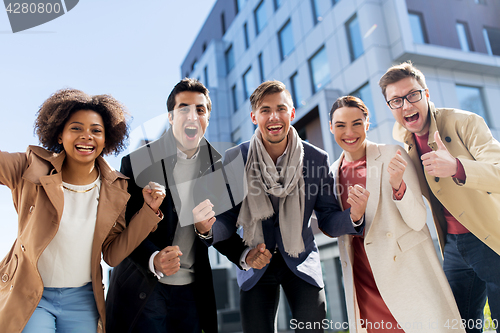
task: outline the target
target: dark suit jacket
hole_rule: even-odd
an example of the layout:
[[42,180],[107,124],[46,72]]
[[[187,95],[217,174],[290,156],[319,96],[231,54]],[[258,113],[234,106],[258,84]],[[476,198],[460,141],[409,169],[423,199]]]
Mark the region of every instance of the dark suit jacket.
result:
[[[177,154],[176,141],[170,129],[166,134],[159,139],[136,150],[122,159],[121,172],[130,177],[128,189],[131,196],[127,206],[126,217],[127,222],[143,206],[142,188],[151,180],[166,186],[166,196],[160,208],[164,215],[163,219],[158,225],[157,230],[151,233],[132,254],[113,270],[106,302],[107,322],[107,333],[119,333],[128,332],[133,328],[144,305],[153,291],[158,280],[149,270],[149,260],[152,253],[172,245],[178,220],[176,207],[180,207],[179,197],[175,189],[172,173],[177,160]],[[217,317],[212,277],[207,248],[197,236],[194,243],[195,251],[195,261],[194,265],[195,277],[194,287],[201,326],[205,333],[217,332]],[[201,160],[200,175],[222,157],[204,138],[200,144],[200,152],[198,156]]]
[[[285,252],[281,236],[279,224],[279,212],[262,222],[266,248],[271,250],[277,247],[282,255],[287,265],[294,274],[311,284],[320,287],[324,286],[319,254],[310,221],[313,210],[315,211],[320,229],[330,237],[336,237],[345,234],[361,234],[363,226],[355,228],[350,218],[350,209],[342,211],[334,195],[332,175],[329,171],[328,153],[306,142],[303,142],[304,150],[303,175],[305,183],[305,207],[303,221],[302,235],[305,247],[305,251],[300,254],[298,258],[291,257]],[[218,216],[213,228],[213,238],[212,243],[217,246],[218,250],[239,267],[237,271],[238,282],[241,288],[246,291],[252,288],[261,278],[268,266],[258,270],[251,269],[247,271],[242,270],[239,264],[239,259],[245,247],[236,231],[236,222],[241,204]],[[249,147],[249,142],[245,142],[227,151],[224,160],[224,165],[229,165],[234,160],[242,157],[245,164]],[[226,171],[229,175],[234,173],[226,166]],[[228,176],[231,180],[241,178]]]

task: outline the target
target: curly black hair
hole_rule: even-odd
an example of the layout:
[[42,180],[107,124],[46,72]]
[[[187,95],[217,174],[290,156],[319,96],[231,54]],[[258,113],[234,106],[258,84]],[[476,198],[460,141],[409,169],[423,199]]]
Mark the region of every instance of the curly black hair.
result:
[[38,137],[41,145],[51,151],[58,153],[64,150],[63,145],[58,142],[58,138],[71,115],[76,112],[82,110],[91,110],[101,115],[104,123],[105,133],[105,145],[102,154],[107,155],[113,153],[117,155],[126,148],[129,132],[129,128],[127,122],[129,115],[125,106],[110,95],[97,95],[91,96],[79,90],[67,88],[59,90],[49,97],[42,105],[38,111],[36,120],[34,126],[34,131]]

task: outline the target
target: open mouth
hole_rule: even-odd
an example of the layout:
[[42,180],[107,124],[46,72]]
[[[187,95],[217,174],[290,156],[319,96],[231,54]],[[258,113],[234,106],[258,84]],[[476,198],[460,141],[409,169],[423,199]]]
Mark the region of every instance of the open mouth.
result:
[[419,115],[418,112],[414,112],[414,113],[404,116],[405,121],[408,123],[412,123],[418,120],[419,119]]
[[270,131],[272,133],[277,133],[282,130],[283,126],[284,125],[272,125],[267,127],[268,131]]
[[356,143],[359,139],[360,138],[357,138],[353,139],[346,139],[342,140],[347,144],[350,145]]
[[198,128],[194,126],[187,126],[184,131],[188,138],[193,139],[197,136],[198,132]]
[[89,153],[94,151],[95,149],[95,147],[94,146],[82,145],[76,145],[75,147],[78,151],[83,152]]

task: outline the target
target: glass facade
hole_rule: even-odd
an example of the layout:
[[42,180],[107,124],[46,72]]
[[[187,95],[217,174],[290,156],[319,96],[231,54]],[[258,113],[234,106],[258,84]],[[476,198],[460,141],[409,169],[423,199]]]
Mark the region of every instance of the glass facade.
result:
[[456,91],[460,106],[462,110],[473,112],[479,115],[484,118],[488,124],[488,121],[481,90],[479,87],[468,86],[462,85],[456,85]]
[[330,72],[326,50],[324,45],[316,54],[309,59],[309,65],[310,69],[313,88],[313,93],[315,93],[323,88],[330,80]]
[[290,53],[294,50],[294,44],[292,28],[291,22],[292,21],[288,20],[278,33],[280,48],[281,59],[283,60],[287,58]]
[[264,1],[261,1],[254,11],[255,24],[256,28],[256,34],[258,35],[264,28],[267,24],[267,17],[264,4]]
[[422,44],[427,43],[427,41],[424,28],[423,21],[421,14],[415,13],[409,13],[409,16],[410,24],[412,32],[413,40],[415,43]]
[[359,22],[355,14],[346,24],[346,29],[348,37],[351,61],[355,60],[364,53],[363,43],[362,42],[362,38],[359,25]]

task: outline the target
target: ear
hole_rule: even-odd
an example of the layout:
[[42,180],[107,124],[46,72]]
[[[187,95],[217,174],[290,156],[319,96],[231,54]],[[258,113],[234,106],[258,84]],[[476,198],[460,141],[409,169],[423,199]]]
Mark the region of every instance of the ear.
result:
[[174,111],[170,111],[169,113],[168,111],[168,119],[171,126],[173,126],[173,115],[172,115]]
[[333,130],[333,126],[331,121],[329,121],[329,125],[330,131],[333,135],[334,134]]
[[365,131],[368,131],[369,129],[370,124],[369,120],[369,116],[367,116],[366,120],[366,124]]
[[251,117],[252,123],[256,125],[257,125],[257,122],[256,117],[254,113],[254,111],[251,111],[250,115]]
[[292,108],[291,117],[291,121],[293,121],[295,117],[295,108]]
[[61,144],[62,144],[62,133],[58,135],[58,143]]
[[429,92],[429,89],[427,88],[425,91],[425,95],[428,100],[430,96]]

